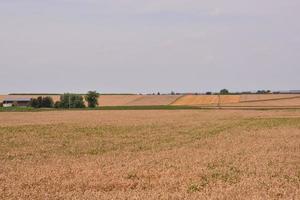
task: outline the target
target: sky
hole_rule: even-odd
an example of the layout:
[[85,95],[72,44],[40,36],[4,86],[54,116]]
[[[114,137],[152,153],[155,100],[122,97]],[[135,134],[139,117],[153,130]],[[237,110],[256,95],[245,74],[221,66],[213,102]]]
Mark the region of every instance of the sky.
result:
[[224,87],[232,91],[245,91],[262,89],[279,90],[300,89],[300,0],[150,0],[10,0],[0,0],[0,93],[39,93],[84,92],[91,90],[106,93],[117,93],[188,92],[218,91]]

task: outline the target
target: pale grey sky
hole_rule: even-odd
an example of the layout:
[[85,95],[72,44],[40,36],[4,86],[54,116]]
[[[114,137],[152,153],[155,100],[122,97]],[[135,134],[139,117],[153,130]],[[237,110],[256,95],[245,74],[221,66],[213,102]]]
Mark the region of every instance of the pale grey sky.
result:
[[101,92],[169,92],[173,90],[179,92],[195,92],[216,91],[222,88],[227,88],[234,91],[262,89],[280,90],[291,89],[300,89],[300,0],[294,0],[105,0],[0,0],[0,93],[19,92],[84,92],[88,90],[97,90]]

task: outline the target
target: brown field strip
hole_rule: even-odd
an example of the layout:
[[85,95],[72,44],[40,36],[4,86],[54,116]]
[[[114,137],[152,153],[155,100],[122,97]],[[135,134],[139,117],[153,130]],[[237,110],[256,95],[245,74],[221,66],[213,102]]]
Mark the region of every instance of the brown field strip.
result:
[[169,105],[174,102],[174,101],[180,97],[180,95],[143,95],[143,97],[141,98],[139,98],[128,103],[125,105],[132,106],[139,106],[156,105]]
[[300,98],[300,95],[298,94],[252,94],[248,95],[244,94],[246,95],[241,95],[241,97],[240,101],[243,102],[261,101],[265,101],[279,99],[299,98],[298,97]]
[[99,100],[98,99],[99,106],[123,106],[131,102],[141,98],[144,97],[141,95],[100,95]]
[[223,104],[228,103],[239,103],[240,101],[240,96],[238,95],[221,95],[220,97],[217,95],[187,95],[180,98],[171,105],[208,105],[215,104],[215,105],[219,103]]
[[255,101],[243,102],[238,103],[234,104],[224,104],[224,106],[228,105],[241,106],[263,106],[270,107],[274,106],[289,107],[299,107],[300,105],[300,96],[296,96],[298,97],[291,97],[278,99],[266,100]]

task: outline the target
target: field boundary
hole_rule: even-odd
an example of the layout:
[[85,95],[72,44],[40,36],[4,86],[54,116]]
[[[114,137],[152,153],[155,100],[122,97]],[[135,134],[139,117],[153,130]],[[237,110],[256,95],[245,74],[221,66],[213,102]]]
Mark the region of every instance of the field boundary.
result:
[[177,101],[185,96],[186,95],[180,95],[179,97],[169,104],[170,105],[172,105]]

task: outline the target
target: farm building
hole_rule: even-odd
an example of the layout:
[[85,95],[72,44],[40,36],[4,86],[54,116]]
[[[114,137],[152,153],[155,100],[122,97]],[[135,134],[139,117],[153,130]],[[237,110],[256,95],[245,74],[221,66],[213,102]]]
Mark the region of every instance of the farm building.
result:
[[29,98],[5,98],[3,101],[3,107],[21,106],[29,106],[30,104],[31,99]]

